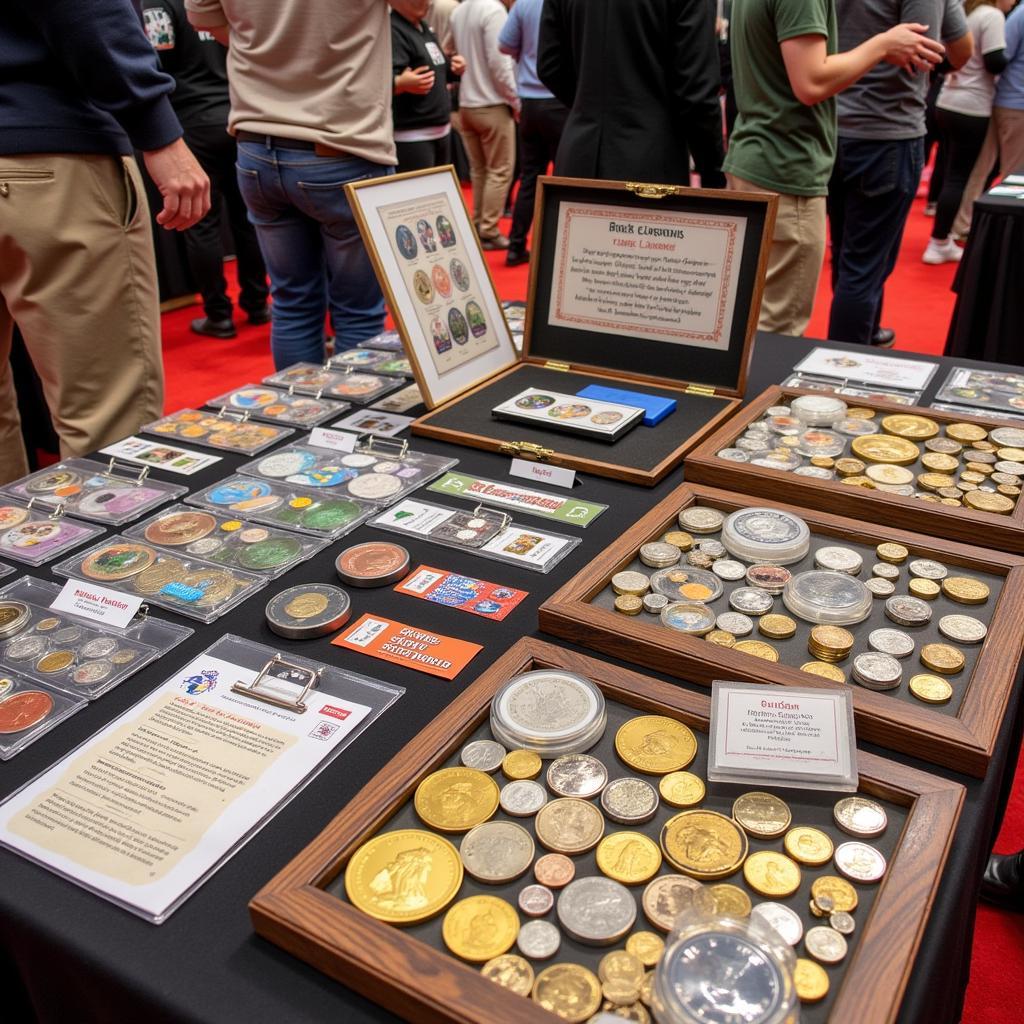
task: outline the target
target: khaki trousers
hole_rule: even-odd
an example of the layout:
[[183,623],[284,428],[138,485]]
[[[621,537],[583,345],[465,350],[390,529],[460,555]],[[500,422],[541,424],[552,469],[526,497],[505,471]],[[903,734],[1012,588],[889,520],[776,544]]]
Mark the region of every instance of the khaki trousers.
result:
[[[797,336],[804,334],[812,312],[826,245],[826,200],[824,196],[808,197],[777,193],[779,200],[760,311],[758,327],[761,331]],[[735,190],[765,192],[771,190],[727,174],[728,187]]]
[[994,168],[1003,176],[1019,171],[1024,167],[1024,110],[1020,109],[994,106],[983,148],[976,162],[965,189],[953,228],[953,234],[967,234],[970,229],[974,203],[983,192],[990,173]]
[[98,155],[0,155],[0,483],[18,478],[28,472],[9,359],[13,326],[17,322],[42,385],[64,456],[81,455],[126,436],[162,413],[163,393],[158,290],[149,213],[140,172],[133,158]]
[[480,239],[494,239],[499,233],[499,220],[503,213],[511,182],[515,157],[515,123],[509,108],[505,104],[485,107],[460,107],[457,128],[463,141],[470,164],[474,206],[473,219]]

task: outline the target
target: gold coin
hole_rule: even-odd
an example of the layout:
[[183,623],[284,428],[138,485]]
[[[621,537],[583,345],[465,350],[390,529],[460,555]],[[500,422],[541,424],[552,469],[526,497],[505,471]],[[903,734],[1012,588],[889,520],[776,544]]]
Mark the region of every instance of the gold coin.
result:
[[941,503],[941,500],[936,495],[918,492],[914,496],[915,498],[921,501],[932,503]]
[[909,580],[908,589],[911,595],[926,600],[934,600],[939,596],[941,589],[938,583],[934,580],[919,578]]
[[733,884],[721,883],[709,887],[706,895],[712,899],[715,915],[727,915],[738,918],[744,918],[749,917],[752,907],[751,899],[743,890]]
[[939,432],[939,425],[931,419],[921,416],[909,414],[895,414],[884,417],[881,421],[881,427],[885,433],[907,439],[924,440],[937,436]]
[[508,752],[503,759],[501,769],[506,778],[513,780],[535,779],[539,775],[542,769],[542,760],[538,754],[531,750],[514,750]]
[[822,966],[811,960],[804,958],[798,958],[795,964],[793,978],[795,990],[801,1002],[811,1003],[821,1001],[828,993],[830,984],[828,975]]
[[749,855],[743,865],[744,879],[753,890],[763,896],[771,898],[785,898],[796,892],[801,882],[801,871],[795,862],[787,856],[773,851],[763,850]]
[[823,660],[841,660],[848,656],[854,642],[853,634],[841,627],[828,625],[818,625],[813,628],[809,635],[808,646],[810,653]]
[[729,648],[734,647],[737,639],[733,634],[726,631],[718,629],[713,629],[705,636],[705,640],[718,646]]
[[[654,968],[658,962],[665,948],[665,942],[660,936],[653,932],[647,931],[641,931],[632,933],[626,941],[626,951],[635,957],[647,968]],[[641,984],[644,978],[640,978]]]
[[810,460],[810,464],[818,468],[833,469],[835,464],[835,460],[832,457],[822,456],[813,456]]
[[862,474],[865,470],[865,463],[858,459],[846,457],[837,459],[834,468],[840,477],[847,477]]
[[851,449],[855,455],[867,462],[876,463],[889,463],[897,465],[910,465],[919,458],[920,452],[916,444],[901,437],[884,434],[875,434],[854,438],[851,443]]
[[768,637],[776,639],[784,639],[795,635],[797,623],[787,615],[771,613],[761,617],[758,621],[759,632]]
[[532,999],[546,1010],[570,1024],[582,1024],[597,1012],[601,1005],[601,982],[591,971],[577,964],[559,963],[545,969],[537,976],[532,993]]
[[892,542],[885,542],[879,544],[876,548],[876,555],[881,561],[896,565],[902,564],[909,556],[909,551],[904,545]]
[[964,501],[967,506],[976,510],[1003,515],[1010,513],[1015,505],[1014,501],[1005,495],[976,490],[970,492],[965,496]]
[[559,798],[546,803],[537,814],[535,820],[535,829],[538,840],[548,850],[573,855],[585,852],[598,844],[604,832],[604,817],[598,808],[587,801],[575,798]]
[[48,674],[62,671],[70,666],[74,661],[75,656],[73,651],[67,650],[57,650],[49,653],[40,658],[35,666],[38,671]]
[[908,684],[910,692],[921,701],[931,704],[941,704],[946,703],[951,699],[953,692],[953,687],[947,680],[935,675],[923,673],[912,676]]
[[920,652],[920,660],[929,670],[945,675],[957,674],[965,667],[965,656],[960,650],[948,644],[942,643],[931,643],[923,646]]
[[977,485],[968,481],[964,481],[961,474],[961,478],[959,481],[957,486],[960,491],[964,493],[970,491],[977,490]]
[[1024,449],[1013,447],[1002,447],[997,449],[996,454],[1000,460],[1007,461],[1024,462]]
[[526,959],[516,954],[504,954],[487,961],[481,969],[481,974],[497,984],[521,996],[528,997],[532,991],[535,975],[532,967]]
[[979,425],[966,423],[955,423],[947,426],[945,432],[946,436],[961,443],[972,443],[983,441],[987,436],[987,431]]
[[787,804],[780,798],[770,793],[759,791],[753,791],[743,794],[735,800],[732,809],[732,816],[748,834],[760,838],[773,838],[783,834],[791,823],[791,812]]
[[662,777],[659,781],[659,792],[663,801],[673,807],[686,808],[695,806],[703,800],[706,792],[705,784],[700,777],[690,772],[673,772]]
[[667,821],[661,830],[661,846],[666,857],[677,870],[700,880],[712,880],[727,877],[739,869],[748,852],[748,841],[746,835],[736,822],[716,812],[703,810],[682,811]]
[[284,612],[294,619],[304,619],[319,615],[328,607],[329,599],[327,595],[315,591],[302,593],[293,598],[285,607]]
[[986,440],[980,440],[972,444],[972,447],[977,450],[987,452],[993,452],[997,450],[997,446],[990,441]]
[[963,501],[952,498],[944,497],[939,500],[941,504],[954,507],[963,507]]
[[929,452],[921,457],[921,462],[923,466],[932,471],[942,473],[952,473],[956,471],[959,465],[958,460],[954,457],[945,453]]
[[166,586],[183,578],[185,574],[185,563],[178,559],[172,558],[161,558],[157,562],[137,575],[133,581],[133,587],[138,593],[153,595],[158,593]]
[[505,900],[493,896],[475,895],[463,899],[453,905],[445,915],[442,925],[442,936],[446,945],[453,954],[469,962],[482,963],[506,953],[516,940],[519,929],[519,920],[515,909]]
[[417,787],[414,798],[414,807],[420,818],[428,825],[438,831],[451,833],[464,832],[491,818],[498,807],[499,787],[488,774],[476,769],[461,767],[449,767],[435,772],[423,779]]
[[775,662],[779,661],[779,652],[769,644],[758,640],[741,640],[736,643],[732,649],[736,651],[748,654],[768,661]]
[[811,897],[816,900],[826,896],[833,902],[833,911],[843,911],[851,913],[855,910],[858,904],[857,892],[849,882],[837,876],[825,875],[815,878],[811,885]]
[[[995,471],[993,467],[989,465],[975,461],[966,462],[966,470],[983,478],[992,475]],[[983,483],[984,479],[975,479],[975,483]]]
[[637,885],[647,881],[657,874],[662,862],[662,854],[657,844],[642,832],[612,832],[603,838],[598,845],[595,856],[598,868],[607,876],[625,885]]
[[941,589],[943,594],[950,599],[958,603],[973,605],[982,604],[988,600],[990,593],[990,588],[982,581],[972,577],[951,576],[941,580]]
[[[603,982],[623,983],[638,988],[642,981],[645,973],[643,960],[628,948],[627,942],[627,949],[613,951],[605,955],[600,962],[598,968],[598,977]],[[663,949],[664,944],[660,938],[650,933],[640,933],[649,935],[660,943]]]
[[447,839],[424,830],[402,829],[380,834],[360,846],[351,857],[346,868],[344,882],[349,901],[358,909],[381,921],[397,925],[410,925],[426,920],[442,911],[456,896],[463,878],[463,867],[458,851]]
[[975,470],[967,469],[960,474],[960,482],[975,485],[975,486],[985,482],[985,474],[979,472]]
[[693,732],[684,724],[668,717],[649,715],[630,719],[621,726],[615,736],[615,749],[620,758],[633,769],[646,774],[664,774],[686,768],[696,755],[697,743]]
[[847,418],[860,419],[873,419],[877,414],[875,410],[865,407],[849,407],[846,413]]
[[997,490],[999,494],[1015,497],[1021,494],[1021,489],[1018,485],[1004,484],[997,484]]
[[861,475],[855,475],[842,478],[840,482],[847,485],[861,487],[867,489],[875,489],[875,483],[869,477]]
[[916,481],[919,487],[925,490],[933,492],[937,491],[943,488],[952,487],[955,483],[954,478],[946,474],[931,472],[919,474]]
[[803,664],[800,668],[801,671],[838,682],[845,682],[846,678],[845,673],[835,665],[826,662],[814,660]]
[[693,546],[694,540],[691,534],[683,531],[669,531],[663,538],[664,542],[675,546],[683,552],[689,551]]
[[833,855],[833,843],[827,834],[816,828],[804,826],[798,826],[787,832],[783,843],[786,853],[796,861],[809,866],[819,866],[828,862]]
[[884,463],[879,463],[867,467],[864,474],[876,484],[883,484],[893,486],[903,486],[912,482],[914,478],[913,472],[905,467]]
[[632,616],[639,615],[643,608],[643,602],[641,598],[633,594],[621,594],[616,597],[614,601],[614,606],[615,610],[623,614]]

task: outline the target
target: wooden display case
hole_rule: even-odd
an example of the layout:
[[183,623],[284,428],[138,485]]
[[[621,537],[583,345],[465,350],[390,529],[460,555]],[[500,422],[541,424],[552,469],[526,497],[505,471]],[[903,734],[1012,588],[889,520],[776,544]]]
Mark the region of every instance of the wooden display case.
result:
[[[638,713],[666,714],[689,725],[697,734],[700,759],[706,764],[709,699],[699,694],[527,637],[504,654],[413,740],[341,811],[325,830],[258,893],[249,905],[256,932],[325,973],[408,1020],[416,1022],[538,1024],[557,1020],[534,1002],[503,989],[448,953],[437,937],[439,919],[408,929],[394,928],[362,913],[346,900],[340,881],[349,858],[371,836],[399,824],[421,779],[457,756],[463,743],[487,725],[491,700],[498,688],[514,675],[540,668],[558,668],[580,673],[600,686],[609,705],[609,733],[614,733],[613,712],[623,718]],[[823,1002],[802,1007],[805,1022],[894,1021],[940,880],[964,795],[963,786],[867,753],[858,753],[859,791],[884,803],[890,820],[885,835],[876,841],[889,860],[887,874],[877,886],[857,886],[860,902],[850,954],[841,964],[828,968],[832,990]],[[793,809],[794,822],[815,823],[841,836],[831,823],[831,808],[838,794],[787,789],[779,792]],[[709,784],[704,807],[727,810],[742,788]],[[807,906],[810,870],[799,891],[787,900],[808,927],[812,921]],[[586,948],[567,949],[565,940],[556,961],[572,960]],[[781,847],[778,840],[751,840],[751,849]],[[577,859],[579,872],[589,867],[593,854]],[[650,927],[639,913],[637,929]],[[589,948],[595,958],[608,950]],[[742,875],[729,880],[742,885]]]
[[[967,666],[953,681],[955,698],[947,705],[926,705],[906,692],[906,677],[927,670],[917,662],[917,649],[904,666],[904,681],[898,690],[877,692],[853,685],[858,738],[981,778],[985,773],[1020,666],[1024,644],[1020,623],[1024,610],[1024,558],[770,501],[692,484],[682,484],[543,604],[539,611],[541,630],[614,656],[707,686],[720,678],[794,686],[849,686],[800,671],[800,664],[813,658],[806,648],[807,623],[799,627],[795,639],[772,644],[793,644],[791,657],[775,664],[665,627],[652,615],[628,616],[612,610],[609,582],[613,574],[631,566],[653,572],[635,561],[639,546],[677,528],[677,513],[693,503],[730,513],[744,507],[771,506],[801,517],[811,529],[811,549],[804,564],[788,567],[795,572],[813,567],[813,549],[833,542],[861,548],[867,573],[875,546],[886,540],[905,545],[913,557],[930,558],[985,579],[990,585],[989,612],[948,602],[944,613],[983,614],[989,626],[984,642],[966,651]],[[896,626],[884,617],[883,600],[875,600],[870,618],[849,628],[860,639],[873,628]],[[937,609],[929,626],[915,635],[923,643],[945,639],[936,630]],[[717,613],[729,609],[724,597],[711,604]]]
[[[877,521],[969,544],[982,540],[986,547],[1024,554],[1024,501],[1019,500],[1010,515],[1000,515],[959,507],[946,506],[888,492],[849,486],[838,481],[796,476],[792,473],[718,458],[717,452],[732,445],[750,424],[760,419],[769,407],[786,403],[800,395],[821,393],[797,388],[770,387],[698,445],[686,458],[685,475],[688,481],[733,489],[748,494],[772,498],[783,494],[794,504],[871,521]],[[996,416],[978,416],[940,411],[922,407],[897,407],[868,399],[850,399],[849,404],[876,409],[881,416],[908,414],[922,415],[944,426],[953,423],[974,423],[986,428],[1021,426],[1017,421],[1001,420]]]

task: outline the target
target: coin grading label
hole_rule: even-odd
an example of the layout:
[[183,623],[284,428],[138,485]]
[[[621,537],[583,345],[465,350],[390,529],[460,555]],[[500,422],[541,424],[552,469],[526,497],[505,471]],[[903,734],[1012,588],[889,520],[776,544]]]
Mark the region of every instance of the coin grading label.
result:
[[717,680],[713,682],[707,779],[714,781],[747,781],[764,786],[767,777],[777,786],[801,787],[812,781],[823,788],[854,792],[857,786],[856,745],[850,688],[839,689],[767,688],[762,685]]
[[428,566],[421,565],[393,589],[397,592],[499,621],[507,617],[529,593],[525,591],[495,584]]
[[332,644],[369,655],[376,658],[449,680],[454,679],[481,649],[481,645],[406,625],[400,622],[365,613],[354,625],[332,640]]
[[93,621],[102,622],[120,628],[128,627],[143,602],[143,596],[135,596],[71,578],[67,580],[60,593],[50,605],[51,609],[85,617]]

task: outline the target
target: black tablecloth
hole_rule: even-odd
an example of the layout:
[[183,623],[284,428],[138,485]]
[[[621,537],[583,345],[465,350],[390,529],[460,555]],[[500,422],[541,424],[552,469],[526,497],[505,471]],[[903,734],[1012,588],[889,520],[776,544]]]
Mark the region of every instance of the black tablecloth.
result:
[[1024,198],[984,194],[974,205],[971,232],[953,284],[957,297],[945,347],[945,355],[1020,365],[1024,360],[1024,206]]
[[[224,633],[237,633],[399,683],[408,690],[392,709],[277,816],[163,925],[155,928],[9,852],[0,850],[0,1015],[4,1021],[87,1022],[323,1022],[394,1021],[395,1017],[254,935],[246,904],[257,890],[315,836],[371,776],[434,715],[519,637],[535,631],[537,606],[681,481],[679,471],[651,490],[587,476],[576,490],[579,497],[606,503],[611,508],[581,534],[584,543],[547,576],[414,541],[407,544],[415,560],[528,590],[530,597],[503,622],[492,622],[396,594],[392,590],[352,591],[355,614],[370,611],[483,644],[484,649],[454,683],[442,681],[330,646],[326,640],[285,643],[267,631],[261,610],[271,594],[304,579],[332,580],[334,555],[340,547],[379,533],[364,527],[271,584],[266,590],[208,627],[200,626],[188,641],[56,729],[0,769],[0,795],[5,795],[37,774],[136,701]],[[966,779],[872,747],[864,748],[957,779],[967,785],[967,799],[944,879],[909,983],[900,1021],[933,1023],[957,1021],[967,980],[978,882],[1001,813],[1020,738],[1020,689],[1014,694],[987,779]],[[781,379],[815,343],[766,335],[758,340],[750,381],[750,395]],[[502,480],[508,472],[508,458],[416,438],[416,448],[458,456],[461,471]],[[189,482],[193,490],[222,477],[242,459],[231,456]]]

